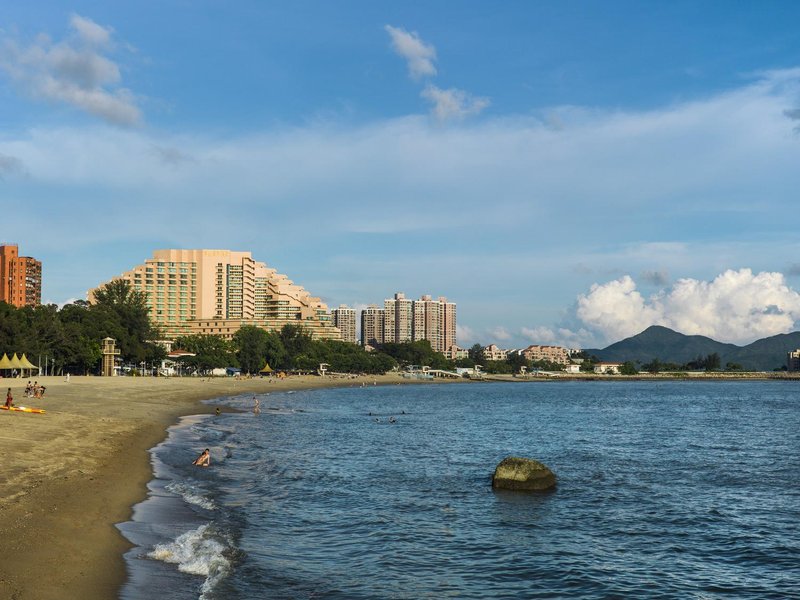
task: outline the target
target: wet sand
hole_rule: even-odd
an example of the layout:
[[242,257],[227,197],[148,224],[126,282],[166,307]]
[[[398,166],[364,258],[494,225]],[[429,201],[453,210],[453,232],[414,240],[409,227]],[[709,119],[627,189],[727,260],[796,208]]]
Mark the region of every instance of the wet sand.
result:
[[148,450],[165,438],[167,428],[183,415],[212,412],[215,406],[198,403],[203,400],[248,393],[368,384],[419,383],[392,375],[337,379],[306,376],[271,382],[265,379],[235,380],[231,378],[201,379],[72,377],[68,384],[61,377],[36,378],[47,387],[44,398],[36,400],[22,397],[27,380],[0,379],[3,402],[7,388],[11,386],[15,405],[44,408],[47,412],[41,415],[0,410],[0,454],[3,458],[0,481],[0,600],[61,600],[68,598],[102,600],[115,599],[126,576],[123,554],[130,546],[113,525],[130,518],[132,506],[146,496],[146,484],[152,477]]

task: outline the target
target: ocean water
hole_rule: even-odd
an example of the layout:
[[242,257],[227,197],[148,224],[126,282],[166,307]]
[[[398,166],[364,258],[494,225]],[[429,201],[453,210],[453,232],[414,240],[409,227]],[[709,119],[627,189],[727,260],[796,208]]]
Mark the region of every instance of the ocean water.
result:
[[[555,382],[522,384],[416,385],[338,389],[262,395],[260,415],[251,413],[252,396],[228,398],[218,401],[249,412],[185,418],[152,453],[155,477],[147,500],[135,507],[133,520],[118,527],[136,545],[126,556],[130,576],[120,596],[126,600],[185,599],[550,598],[800,598],[800,385],[786,382]],[[495,465],[509,454],[537,458],[552,468],[559,478],[556,491],[538,494],[493,491],[490,481]],[[191,462],[203,448],[211,448],[212,468],[192,467]]]

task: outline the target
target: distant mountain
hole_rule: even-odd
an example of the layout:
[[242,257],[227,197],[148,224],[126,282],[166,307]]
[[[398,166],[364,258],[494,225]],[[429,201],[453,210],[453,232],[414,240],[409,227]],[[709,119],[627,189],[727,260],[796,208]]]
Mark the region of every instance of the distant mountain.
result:
[[642,332],[599,350],[587,350],[588,354],[593,354],[602,360],[615,362],[638,361],[646,363],[657,357],[662,362],[684,364],[698,357],[716,353],[720,356],[720,362],[723,367],[729,362],[737,363],[747,370],[771,370],[785,365],[787,352],[800,349],[800,331],[761,339],[742,347],[731,344],[718,342],[708,337],[696,335],[687,336],[662,326],[651,326]]

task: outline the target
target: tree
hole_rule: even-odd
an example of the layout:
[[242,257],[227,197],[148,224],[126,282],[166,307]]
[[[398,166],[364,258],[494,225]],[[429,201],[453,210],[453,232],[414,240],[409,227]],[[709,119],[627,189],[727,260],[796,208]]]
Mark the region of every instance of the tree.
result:
[[641,367],[652,374],[658,374],[662,369],[662,364],[658,358],[653,358],[651,362],[645,364]]
[[473,366],[475,363],[479,363],[483,361],[483,347],[477,343],[468,349],[468,356],[473,362]]
[[148,341],[157,339],[158,333],[151,323],[149,316],[148,297],[146,293],[137,290],[126,280],[118,279],[105,284],[94,292],[94,302],[90,309],[93,335],[99,340],[105,337],[115,338],[123,359],[136,363],[146,360],[152,360],[160,354]]
[[195,354],[195,356],[182,359],[183,363],[194,367],[200,371],[205,372],[211,369],[232,366],[237,364],[233,343],[218,335],[192,335],[179,337],[175,341],[175,346]]
[[279,335],[254,326],[242,326],[233,337],[233,342],[239,363],[243,371],[250,373],[258,373],[268,362],[273,368],[286,363],[286,352]]
[[626,361],[621,365],[620,369],[620,373],[624,375],[638,375],[638,369],[632,361]]

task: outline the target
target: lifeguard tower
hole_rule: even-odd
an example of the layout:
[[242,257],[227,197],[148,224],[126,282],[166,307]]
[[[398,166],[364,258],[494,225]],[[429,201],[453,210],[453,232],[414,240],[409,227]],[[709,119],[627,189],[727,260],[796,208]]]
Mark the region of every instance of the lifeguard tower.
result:
[[114,338],[107,337],[102,340],[102,376],[116,376],[116,357],[120,355],[120,350],[116,349],[116,344]]

